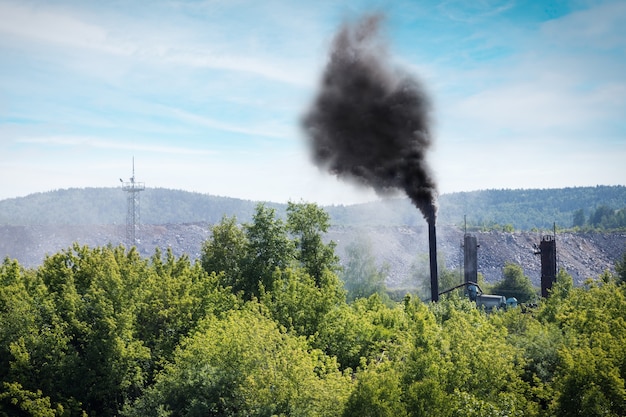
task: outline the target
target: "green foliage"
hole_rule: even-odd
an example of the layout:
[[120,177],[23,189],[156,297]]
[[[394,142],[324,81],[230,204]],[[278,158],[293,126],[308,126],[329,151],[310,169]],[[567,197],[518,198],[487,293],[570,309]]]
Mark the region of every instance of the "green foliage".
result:
[[626,391],[624,384],[626,377],[626,311],[626,295],[623,287],[618,287],[612,283],[605,283],[586,290],[579,288],[572,289],[567,298],[560,304],[556,317],[565,337],[565,342],[559,353],[559,363],[554,384],[558,393],[553,408],[555,416],[595,416],[606,415],[617,416],[626,415]]
[[[169,248],[164,261],[159,250],[152,256],[150,267],[146,266],[135,306],[136,322],[136,334],[151,351],[153,357],[171,360],[171,356],[181,337],[193,330],[198,322],[208,315],[217,314],[233,308],[240,303],[233,294],[220,286],[218,277],[213,273],[209,275],[198,263],[192,265],[186,256],[176,259]],[[153,363],[153,368],[159,364]]]
[[184,341],[176,352],[174,360],[158,377],[155,385],[125,412],[129,416],[162,415],[191,416],[268,416],[272,415],[335,416],[340,414],[347,397],[350,382],[339,371],[331,359],[316,351],[309,351],[305,340],[280,331],[275,322],[263,316],[254,303],[242,310],[233,310],[220,319],[212,318],[205,321],[195,334]]
[[576,210],[573,214],[572,225],[572,227],[576,227],[580,228],[585,226],[586,221],[585,218],[584,209],[580,209]]
[[344,417],[403,417],[407,416],[406,406],[402,400],[403,394],[401,383],[401,374],[388,361],[380,365],[375,365],[366,369],[358,374],[357,384],[352,393],[343,414]]
[[503,280],[493,285],[491,289],[493,294],[502,295],[507,298],[514,297],[521,303],[524,303],[535,300],[537,296],[537,292],[529,278],[525,276],[522,269],[519,265],[511,263],[506,263],[503,269]]
[[[123,223],[126,212],[126,194],[119,188],[73,188],[33,194],[20,198],[0,200],[0,224],[23,225],[62,224],[66,225],[87,224],[116,224]],[[243,221],[251,220],[256,203],[252,201],[177,190],[147,187],[141,194],[141,211],[142,223],[151,224],[206,222],[212,224],[218,222],[224,214],[235,216]],[[271,206],[283,211],[277,203]]]
[[595,210],[591,213],[587,224],[597,227],[607,223],[615,214],[614,210],[606,205],[601,205]]
[[[423,299],[431,299],[430,264],[429,254],[418,254],[412,263],[411,270],[413,285],[417,285],[419,292],[419,296]],[[450,289],[460,284],[463,280],[460,270],[447,269],[444,256],[440,253],[437,254],[438,272],[438,289],[439,293]],[[459,294],[463,294],[463,289],[459,289],[454,293]]]
[[243,277],[243,264],[246,254],[247,237],[244,232],[237,224],[236,217],[228,217],[224,216],[220,222],[211,227],[211,237],[203,244],[201,256],[201,264],[205,271],[218,273],[223,272],[222,279],[222,285],[237,288]]
[[619,284],[623,284],[626,283],[626,251],[625,251],[621,259],[616,261],[615,265],[615,269],[617,276],[617,280]]
[[[223,285],[231,287],[235,292],[241,291],[246,299],[259,296],[274,319],[284,327],[302,335],[313,335],[324,315],[336,305],[345,300],[345,296],[335,272],[338,268],[338,258],[334,252],[334,243],[324,244],[322,238],[329,226],[329,216],[315,204],[301,203],[289,203],[286,224],[276,218],[275,211],[259,204],[252,223],[239,228],[234,218],[223,218],[220,224],[213,226],[211,238],[203,245],[202,264],[206,271],[217,272],[222,271],[218,278]],[[287,231],[291,233],[292,239],[287,235]]]
[[387,274],[388,267],[384,266],[379,268],[376,264],[376,259],[373,253],[371,242],[366,239],[360,239],[350,243],[346,248],[346,263],[341,276],[347,291],[347,297],[350,302],[358,298],[366,298],[373,294],[384,295],[386,290],[385,281]]
[[[331,256],[317,256],[330,250],[318,237],[324,232],[324,218],[315,206],[293,204],[287,226],[271,210],[259,205],[253,222],[240,228],[233,219],[224,217],[203,249],[204,261],[192,264],[186,256],[176,258],[169,250],[144,260],[136,250],[110,246],[90,249],[78,245],[48,257],[39,269],[27,270],[7,258],[0,266],[0,416],[304,416],[605,416],[626,416],[626,287],[621,276],[626,259],[617,262],[615,275],[608,272],[575,288],[571,276],[560,270],[549,297],[531,306],[486,314],[460,293],[452,293],[436,303],[423,303],[411,294],[396,304],[376,293],[347,302]],[[504,281],[493,292],[524,288],[526,280],[519,266],[507,264]],[[461,278],[456,272],[442,269],[442,285],[452,285]],[[246,268],[255,263],[260,269],[254,275]],[[309,212],[314,221],[301,223]]]
[[49,417],[62,416],[64,411],[63,407],[60,404],[53,408],[49,397],[42,397],[42,391],[31,392],[23,389],[19,383],[8,383],[4,382],[0,391],[0,417],[32,416],[33,417]]
[[336,272],[339,268],[339,257],[334,253],[335,243],[331,242],[327,244],[323,243],[322,238],[322,234],[327,232],[330,225],[330,216],[321,208],[315,204],[311,203],[297,203],[289,202],[287,209],[287,229],[295,238],[294,242],[297,250],[296,257],[305,271],[317,281],[319,281],[326,270]]
[[260,296],[260,288],[269,288],[272,284],[272,278],[276,269],[282,269],[291,265],[295,260],[295,245],[288,237],[286,227],[283,221],[276,217],[275,209],[269,208],[263,204],[258,204],[251,223],[243,225],[241,230],[236,223],[236,218],[223,217],[220,223],[213,226],[210,239],[205,242],[202,249],[201,264],[208,273],[223,273],[220,277],[221,284],[232,288],[234,292],[243,292],[245,300]]
[[403,333],[409,328],[406,318],[399,306],[392,309],[386,306],[378,295],[374,294],[367,299],[361,298],[349,305],[342,305],[328,313],[319,327],[319,331],[312,343],[327,354],[336,358],[343,369],[355,369],[364,361],[378,360],[391,355],[396,355],[403,345]]
[[284,222],[276,216],[275,210],[259,204],[253,217],[252,223],[244,225],[245,234],[247,238],[245,252],[245,256],[243,260],[243,278],[232,288],[237,291],[241,290],[248,299],[254,296],[258,297],[260,286],[267,288],[271,287],[273,275],[276,269],[282,269],[292,264],[295,256],[295,248],[293,242],[289,239]]
[[345,302],[345,294],[341,287],[341,283],[336,275],[327,270],[323,271],[317,282],[303,269],[289,269],[281,271],[276,270],[270,289],[263,289],[260,300],[268,309],[272,318],[285,328],[298,334],[307,336],[314,335],[318,330],[326,314],[338,306]]
[[599,206],[604,205],[611,207],[626,207],[626,186],[597,186],[595,187],[578,187],[555,189],[533,189],[517,190],[505,189],[455,193],[441,196],[440,204],[448,210],[441,210],[441,221],[455,223],[465,215],[470,223],[470,227],[475,226],[512,225],[515,230],[552,229],[553,223],[560,225],[570,225],[575,213],[582,208],[588,212],[596,210]]
[[512,233],[516,230],[515,229],[513,225],[509,223],[502,226],[502,231],[508,233]]
[[[579,210],[592,214],[599,206],[622,208],[620,216],[615,218],[617,226],[599,226],[587,225],[583,227],[625,227],[626,186],[596,186],[553,189],[512,189],[489,190],[444,194],[439,197],[440,210],[438,220],[440,224],[457,224],[466,215],[471,227],[492,229],[512,226],[516,230],[551,229],[554,222],[566,226],[572,224],[574,214]],[[0,201],[0,224],[15,225],[66,224],[117,224],[122,223],[126,212],[125,196],[120,188],[88,188],[60,190]],[[147,224],[187,223],[198,222],[217,223],[225,215],[234,216],[244,223],[252,221],[257,203],[252,201],[158,188],[147,188],[141,195],[142,221]],[[334,225],[397,225],[412,226],[425,224],[423,218],[408,199],[395,199],[386,201],[346,206],[331,206],[325,208]],[[285,204],[266,203],[282,218],[287,208]]]
[[9,368],[5,375],[4,381],[17,381],[27,391],[35,392],[40,391],[55,402],[65,404],[70,409],[80,403],[88,413],[97,411],[99,415],[113,415],[124,400],[138,392],[145,382],[145,365],[149,358],[149,350],[133,337],[133,299],[135,280],[123,281],[116,255],[121,254],[122,249],[102,248],[92,250],[74,245],[74,249],[48,257],[35,276],[23,274],[23,285],[31,288],[32,297],[27,298],[22,308],[29,312],[22,335],[13,334],[2,348],[8,350]]

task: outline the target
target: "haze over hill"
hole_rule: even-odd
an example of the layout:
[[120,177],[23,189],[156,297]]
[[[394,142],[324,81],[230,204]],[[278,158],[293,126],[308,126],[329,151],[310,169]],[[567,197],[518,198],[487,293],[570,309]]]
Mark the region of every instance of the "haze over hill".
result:
[[[559,228],[571,228],[574,213],[581,208],[586,216],[598,207],[604,205],[616,210],[626,207],[626,186],[598,186],[555,189],[489,190],[443,194],[439,198],[438,225],[462,225],[465,216],[469,226],[511,225],[516,230],[551,229],[555,222]],[[32,194],[25,197],[0,200],[0,225],[59,225],[126,224],[126,194],[119,188],[75,188]],[[225,215],[234,216],[241,222],[249,222],[257,202],[253,201],[161,188],[147,188],[140,194],[141,220],[143,224],[187,223],[200,222],[215,223]],[[337,226],[354,225],[374,226],[378,225],[414,226],[423,224],[423,218],[406,197],[361,204],[324,206],[332,219],[332,223]],[[284,203],[267,202],[269,206],[274,207],[282,216],[286,207]]]
[[[550,233],[555,222],[560,229],[572,227],[573,212],[582,209],[587,217],[596,208],[604,205],[616,209],[626,207],[626,186],[599,186],[546,190],[488,190],[444,195],[440,196],[438,250],[448,268],[458,268],[462,262],[460,244],[463,233],[463,215],[467,216],[471,231],[476,234],[479,242],[479,270],[489,282],[498,281],[505,262],[517,262],[537,286],[540,275],[540,259],[533,254],[534,246],[540,242],[542,234]],[[125,244],[126,196],[119,187],[60,190],[0,201],[0,256],[15,258],[24,266],[30,267],[40,265],[45,256],[70,247],[75,242],[91,246]],[[389,264],[388,284],[392,286],[415,285],[415,263],[427,253],[426,224],[421,214],[406,198],[346,206],[326,206],[334,224],[326,237],[337,242],[337,253],[343,258],[347,245],[356,240],[370,239],[378,265]],[[193,259],[199,258],[201,245],[210,236],[209,227],[225,216],[236,216],[240,223],[249,222],[258,202],[157,188],[141,192],[141,214],[142,224],[137,233],[139,251],[145,256],[151,256],[157,247],[163,249],[170,248],[176,256],[186,254]],[[579,284],[588,277],[594,277],[613,266],[626,249],[626,231],[601,232],[584,232],[568,232],[557,235],[559,266],[565,268]],[[286,204],[266,203],[283,216]],[[503,232],[496,225],[512,225],[516,232]]]

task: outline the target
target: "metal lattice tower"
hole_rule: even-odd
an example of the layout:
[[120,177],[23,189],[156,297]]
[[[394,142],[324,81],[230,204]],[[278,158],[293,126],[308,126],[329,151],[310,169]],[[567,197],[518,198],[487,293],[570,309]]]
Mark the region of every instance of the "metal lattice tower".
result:
[[138,182],[135,180],[134,159],[133,157],[132,172],[132,176],[129,181],[126,182],[121,179],[123,191],[128,193],[127,200],[126,234],[127,245],[130,247],[137,245],[136,232],[139,226],[140,216],[140,197],[139,193],[145,189],[145,184],[142,182]]

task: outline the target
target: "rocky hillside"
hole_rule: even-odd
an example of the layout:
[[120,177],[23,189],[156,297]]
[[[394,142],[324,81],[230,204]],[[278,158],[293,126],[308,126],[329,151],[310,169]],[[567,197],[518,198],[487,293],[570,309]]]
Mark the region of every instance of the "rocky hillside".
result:
[[[348,243],[356,239],[369,239],[380,263],[387,263],[390,268],[388,286],[410,286],[415,265],[424,265],[416,260],[425,258],[428,253],[428,233],[426,227],[399,227],[347,228],[332,228],[328,236],[338,243],[338,253],[342,256]],[[557,255],[558,267],[564,269],[573,276],[575,283],[580,284],[587,278],[596,277],[607,269],[613,270],[615,261],[621,258],[626,249],[626,233],[558,233],[557,238]],[[501,279],[503,266],[509,261],[521,265],[536,286],[540,286],[540,257],[534,254],[535,245],[539,245],[542,236],[538,233],[526,232],[507,233],[495,231],[473,233],[477,238],[479,246],[478,253],[478,271],[483,274],[487,282],[493,283]],[[437,239],[439,258],[444,257],[446,269],[462,269],[463,257],[461,245],[463,238],[463,231],[455,227],[437,228]]]
[[[117,245],[124,242],[125,227],[120,225],[69,226],[64,225],[0,226],[0,256],[14,258],[27,267],[35,267],[41,264],[45,256],[70,247],[75,242],[81,245],[100,246],[110,244]],[[347,246],[356,240],[368,239],[380,264],[387,264],[389,268],[388,286],[393,287],[414,285],[415,268],[420,268],[418,260],[428,255],[428,237],[426,227],[364,226],[336,226],[331,229],[326,238],[337,242],[337,253],[343,258]],[[596,277],[607,269],[613,269],[614,263],[626,250],[626,232],[608,233],[561,233],[557,235],[558,266],[568,271],[579,285],[588,277]],[[513,262],[521,265],[526,275],[538,286],[540,277],[540,258],[534,254],[534,246],[539,244],[541,237],[540,233],[526,232],[509,233],[490,231],[475,233],[479,244],[478,268],[488,282],[499,281],[504,263]],[[152,255],[157,246],[163,250],[170,248],[177,257],[185,253],[194,260],[199,258],[202,244],[209,236],[209,223],[190,223],[186,224],[143,225],[138,233],[140,254],[147,257]],[[457,269],[462,263],[461,243],[464,231],[452,226],[438,227],[438,251],[448,269]]]

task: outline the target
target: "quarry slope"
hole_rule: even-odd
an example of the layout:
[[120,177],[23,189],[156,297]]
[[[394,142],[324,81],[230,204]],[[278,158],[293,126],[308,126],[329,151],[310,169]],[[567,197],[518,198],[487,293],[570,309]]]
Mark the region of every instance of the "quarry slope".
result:
[[[325,239],[337,242],[336,252],[345,262],[345,252],[350,242],[368,240],[379,265],[387,264],[389,268],[387,283],[391,288],[418,285],[415,281],[416,269],[422,268],[418,260],[428,256],[427,227],[373,226],[337,226],[331,228]],[[58,225],[24,226],[0,226],[0,256],[17,259],[23,267],[36,267],[41,264],[46,256],[71,247],[75,243],[91,247],[124,244],[125,225],[84,225],[78,226]],[[615,261],[621,258],[626,248],[626,232],[607,233],[557,233],[557,265],[572,275],[576,284],[581,284],[587,278],[597,276],[606,270],[613,270]],[[539,245],[541,234],[534,232],[512,232],[489,231],[485,232],[474,232],[480,246],[478,250],[478,271],[483,274],[487,282],[493,283],[501,279],[503,267],[507,261],[519,264],[535,285],[539,287],[540,273],[540,259],[534,252],[534,245]],[[185,224],[142,225],[137,233],[139,240],[138,248],[142,256],[150,257],[158,246],[163,250],[170,248],[176,256],[187,255],[194,261],[200,257],[202,243],[210,236],[209,223],[191,223]],[[464,231],[453,226],[438,227],[438,252],[448,269],[455,269],[462,265],[463,260],[461,244]]]

